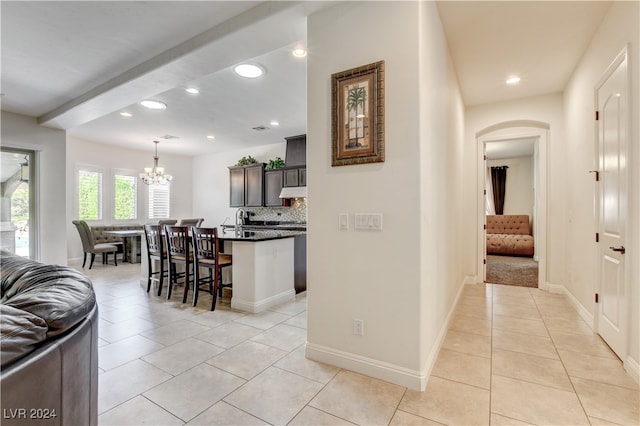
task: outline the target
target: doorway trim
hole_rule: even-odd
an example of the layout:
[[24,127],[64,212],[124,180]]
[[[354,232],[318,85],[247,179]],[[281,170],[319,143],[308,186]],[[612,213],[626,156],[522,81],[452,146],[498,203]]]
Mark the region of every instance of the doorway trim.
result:
[[538,181],[538,191],[535,195],[534,203],[537,211],[537,229],[538,239],[536,243],[536,253],[538,257],[538,288],[545,290],[551,290],[547,278],[547,265],[548,205],[547,201],[548,193],[547,183],[548,167],[548,144],[550,127],[548,123],[530,120],[516,120],[497,123],[487,127],[476,133],[477,149],[477,252],[476,283],[484,283],[486,276],[485,262],[486,254],[486,232],[484,228],[485,220],[485,172],[484,168],[485,144],[491,142],[517,139],[532,138],[536,139],[535,149],[537,153],[536,165],[534,167],[534,176]]
[[[633,247],[628,225],[632,220],[632,211],[630,199],[632,190],[632,174],[629,166],[632,162],[632,147],[633,143],[631,135],[632,119],[632,91],[629,48],[627,43],[607,67],[600,78],[594,86],[594,110],[602,117],[594,122],[594,169],[603,174],[601,159],[602,160],[600,127],[605,115],[599,109],[600,90],[612,76],[621,64],[625,63],[624,77],[626,93],[624,104],[626,122],[623,131],[627,137],[626,145],[617,153],[624,151],[624,156],[626,163],[625,178],[623,182],[625,189],[624,203],[621,208],[625,213],[624,225],[621,231],[622,243],[628,247]],[[631,320],[632,304],[630,279],[632,275],[631,262],[623,258],[624,262],[622,269],[622,294],[625,299],[621,305],[624,310],[620,315],[619,328],[620,335],[624,341],[616,345],[602,333],[602,322],[604,305],[607,299],[594,303],[594,307],[592,328],[610,347],[623,362],[625,366],[633,370],[636,378],[638,377],[638,365],[630,362],[629,351],[630,338],[629,333],[629,324]],[[599,182],[595,185],[594,200],[594,211],[596,230],[600,235],[604,235],[602,211],[603,183]],[[594,292],[606,298],[603,280],[602,251],[607,249],[599,244],[597,250],[597,277]]]
[[40,256],[40,238],[39,233],[40,227],[39,204],[39,175],[40,151],[30,146],[15,146],[11,144],[3,144],[1,148],[2,152],[24,155],[28,156],[28,165],[29,209],[29,259],[39,260]]

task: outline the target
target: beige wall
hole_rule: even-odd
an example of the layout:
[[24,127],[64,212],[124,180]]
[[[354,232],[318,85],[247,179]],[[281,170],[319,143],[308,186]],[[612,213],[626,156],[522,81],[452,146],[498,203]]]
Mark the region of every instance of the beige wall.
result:
[[[472,269],[478,276],[482,276],[482,271],[478,271],[477,263],[478,253],[478,230],[482,227],[484,218],[484,203],[479,203],[478,190],[478,133],[496,124],[510,122],[534,121],[548,125],[547,151],[547,186],[544,190],[547,198],[547,227],[538,231],[547,233],[547,249],[546,253],[547,267],[545,281],[550,284],[560,284],[564,282],[566,274],[566,253],[565,249],[566,229],[564,218],[566,193],[565,177],[565,140],[563,103],[561,94],[548,95],[470,107],[465,110],[465,178],[465,211],[469,212],[468,220],[463,222],[464,234],[474,239],[475,245],[468,244],[471,253],[462,259],[474,258]],[[526,131],[517,126],[516,132]]]
[[630,56],[632,107],[630,114],[631,123],[629,170],[629,213],[627,223],[628,239],[625,245],[629,248],[626,256],[629,305],[629,358],[624,360],[626,366],[633,366],[637,377],[640,357],[640,320],[638,313],[640,306],[640,181],[639,110],[638,101],[640,75],[638,71],[640,51],[639,22],[640,11],[638,2],[614,2],[571,78],[564,93],[564,101],[566,109],[566,151],[572,160],[564,165],[565,172],[564,176],[568,183],[566,229],[567,237],[567,277],[563,283],[566,288],[590,316],[596,315],[596,306],[592,299],[598,288],[597,246],[593,238],[597,228],[594,216],[595,187],[592,176],[587,173],[595,166],[594,115],[594,88],[609,65],[629,42]]
[[67,244],[66,224],[67,218],[65,199],[66,186],[65,181],[66,150],[65,141],[65,131],[41,127],[34,118],[2,111],[1,121],[2,145],[33,150],[37,152],[37,165],[36,178],[39,185],[39,190],[37,196],[37,219],[39,230],[39,238],[37,242],[36,258],[44,262],[63,265],[67,264],[66,248]]
[[230,196],[229,191],[229,171],[228,166],[232,166],[241,158],[248,155],[253,156],[257,161],[266,163],[278,156],[284,160],[286,145],[284,141],[280,143],[232,151],[228,151],[210,155],[193,157],[193,187],[194,191],[193,204],[193,212],[199,217],[204,217],[206,226],[218,226],[224,222],[226,218],[230,218],[225,222],[233,225],[237,208],[229,207]]
[[[75,203],[75,170],[79,164],[99,167],[104,170],[103,183],[103,207],[104,215],[103,220],[94,222],[97,225],[102,224],[125,223],[114,221],[113,216],[113,194],[111,190],[113,173],[117,169],[121,169],[139,173],[143,168],[153,166],[153,151],[148,151],[131,150],[116,146],[94,143],[73,138],[67,138],[66,181],[66,203],[68,215],[65,226],[68,243],[67,255],[70,259],[81,258],[83,253],[81,242],[75,227],[70,221],[77,219],[77,211]],[[173,178],[171,183],[170,202],[171,217],[176,219],[193,217],[193,184],[192,157],[163,154],[160,148],[159,157],[159,163]],[[149,222],[147,212],[148,196],[147,187],[138,179],[138,219],[130,222],[143,224]]]
[[[458,247],[456,196],[461,152],[462,106],[435,5],[431,3],[352,2],[340,4],[311,15],[308,20],[308,119],[307,148],[309,184],[308,215],[308,334],[307,355],[414,388],[423,386],[433,354],[463,277],[454,254]],[[385,60],[385,123],[386,161],[382,163],[336,167],[331,167],[331,74],[380,60]],[[353,214],[362,212],[383,213],[383,231],[357,231],[353,229]],[[351,334],[353,318],[364,319],[364,337]],[[350,213],[350,230],[337,230],[339,213]]]
[[487,160],[488,167],[501,166],[508,166],[504,210],[504,214],[508,215],[515,214],[527,214],[531,221],[534,215],[534,187],[533,156],[527,157],[509,158],[497,160]]

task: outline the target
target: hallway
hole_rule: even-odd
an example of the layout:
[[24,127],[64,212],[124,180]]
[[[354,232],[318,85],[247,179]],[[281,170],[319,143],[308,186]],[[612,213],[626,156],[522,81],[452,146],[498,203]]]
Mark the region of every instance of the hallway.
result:
[[306,335],[306,296],[303,292],[296,300],[255,316],[232,311],[222,302],[214,312],[207,311],[208,301],[201,300],[197,309],[181,303],[177,294],[172,301],[148,294],[138,281],[139,265],[124,264],[117,267],[100,265],[84,272],[93,280],[100,305],[100,342],[99,425],[268,424],[316,425],[323,424],[397,425],[544,424],[563,425],[594,424],[639,424],[638,386],[623,370],[620,362],[578,316],[565,297],[530,288],[490,285],[465,286],[425,392],[419,392],[303,358]]

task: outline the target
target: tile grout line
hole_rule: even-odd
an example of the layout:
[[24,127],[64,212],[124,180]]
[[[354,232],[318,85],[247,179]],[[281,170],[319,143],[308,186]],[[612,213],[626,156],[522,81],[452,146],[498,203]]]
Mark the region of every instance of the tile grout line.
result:
[[490,346],[490,350],[489,381],[489,414],[488,423],[491,424],[492,413],[493,391],[493,348],[494,326],[494,301],[495,291],[494,284],[491,284],[491,315],[490,319],[491,323]]
[[545,329],[551,340],[552,344],[561,363],[563,369],[568,379],[574,394],[575,394],[578,401],[588,423],[591,424],[588,413],[585,408],[582,400],[579,395],[571,378],[566,367],[565,363],[560,355],[558,348],[555,341],[552,336],[550,332],[547,324],[544,320],[543,316],[538,303],[532,295],[532,297],[542,319]]

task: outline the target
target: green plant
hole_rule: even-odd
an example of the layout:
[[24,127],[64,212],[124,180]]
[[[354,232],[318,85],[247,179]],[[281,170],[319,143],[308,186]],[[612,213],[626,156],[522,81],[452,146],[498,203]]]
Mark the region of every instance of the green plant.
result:
[[236,166],[244,166],[257,163],[257,160],[251,156],[249,155],[250,156],[245,156],[240,159],[236,164]]
[[270,170],[280,169],[284,167],[285,165],[284,160],[283,160],[279,157],[275,157],[275,159],[270,159],[265,169]]

